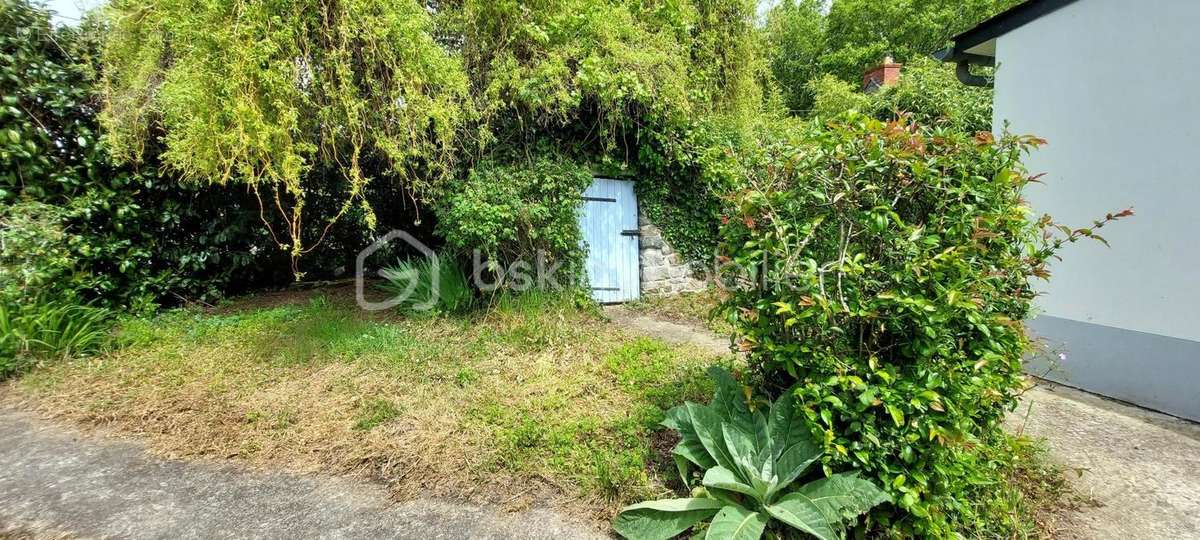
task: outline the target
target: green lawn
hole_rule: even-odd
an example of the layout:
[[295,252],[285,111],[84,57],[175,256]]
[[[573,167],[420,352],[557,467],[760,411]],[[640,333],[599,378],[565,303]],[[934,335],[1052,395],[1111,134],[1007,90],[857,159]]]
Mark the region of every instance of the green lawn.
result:
[[687,400],[705,400],[711,390],[703,369],[716,362],[731,362],[702,352],[624,333],[595,310],[563,299],[530,297],[502,302],[494,310],[465,317],[410,318],[361,312],[344,290],[309,294],[252,297],[215,310],[181,310],[122,324],[119,349],[96,358],[48,364],[17,381],[12,393],[36,409],[85,424],[105,426],[143,437],[154,450],[170,456],[227,458],[300,470],[364,474],[389,482],[401,497],[433,495],[503,503],[509,506],[545,504],[586,508],[602,519],[623,503],[666,494],[673,476],[669,435],[655,427],[665,409]]

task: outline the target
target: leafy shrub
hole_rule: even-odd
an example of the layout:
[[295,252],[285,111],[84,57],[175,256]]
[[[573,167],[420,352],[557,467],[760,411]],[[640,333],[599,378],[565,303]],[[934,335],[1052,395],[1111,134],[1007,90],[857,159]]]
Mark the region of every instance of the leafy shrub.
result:
[[72,275],[77,264],[75,257],[67,245],[64,227],[66,212],[61,208],[32,201],[26,201],[0,207],[0,293],[0,297],[15,298],[36,294],[40,290],[61,287],[61,283],[74,281]]
[[48,12],[23,0],[2,0],[0,6],[0,97],[0,233],[7,244],[0,270],[8,284],[17,273],[27,285],[36,282],[42,293],[76,295],[108,307],[141,310],[162,302],[210,298],[227,289],[251,286],[273,252],[259,233],[259,214],[246,195],[186,185],[157,169],[152,159],[139,168],[115,166],[99,134],[96,65],[106,27],[90,17],[77,27],[51,25]]
[[861,92],[857,86],[842,80],[833,75],[826,74],[820,78],[812,80],[808,85],[809,89],[813,96],[813,113],[819,118],[833,118],[845,112],[853,110],[874,115],[879,107],[870,95]]
[[591,174],[581,166],[559,158],[541,157],[530,163],[503,164],[489,161],[478,164],[463,182],[453,185],[438,212],[438,230],[452,249],[464,254],[476,250],[503,283],[506,269],[515,264],[530,265],[526,271],[535,267],[541,255],[547,268],[562,262],[562,276],[573,276],[580,270],[583,257],[578,219],[581,195],[591,182]]
[[379,287],[390,294],[403,299],[398,305],[401,309],[411,311],[433,311],[437,313],[459,313],[467,309],[473,304],[474,294],[466,275],[453,261],[444,257],[399,261],[395,266],[383,269],[380,273],[387,279]]
[[824,540],[837,539],[844,520],[852,519],[887,500],[887,496],[873,484],[850,473],[832,475],[802,484],[796,484],[822,456],[823,451],[813,442],[794,393],[786,393],[773,404],[752,410],[742,387],[724,369],[713,367],[709,372],[717,385],[710,405],[690,403],[669,410],[663,424],[679,433],[681,440],[673,451],[684,484],[691,484],[693,466],[704,472],[693,498],[649,501],[624,508],[614,521],[614,530],[630,539],[668,539],[710,517],[706,538],[757,540],[774,519],[786,526]]
[[850,467],[864,470],[888,490],[907,518],[888,507],[874,513],[894,534],[948,538],[990,519],[979,514],[987,497],[985,486],[999,485],[1005,463],[987,457],[987,447],[1002,441],[1001,423],[1023,389],[1021,361],[1029,343],[1020,322],[1028,315],[1035,292],[1029,280],[1048,277],[1047,262],[1065,243],[1095,235],[1095,229],[1129,212],[1109,216],[1086,229],[1059,228],[1048,219],[1031,220],[1021,198],[1022,189],[1031,179],[1018,161],[1022,153],[1042,143],[1036,138],[1007,136],[997,141],[985,132],[975,137],[930,131],[902,120],[887,123],[852,114],[827,127],[814,124],[794,142],[780,143],[768,150],[772,164],[753,178],[751,188],[735,196],[734,209],[722,229],[723,253],[747,273],[730,276],[732,289],[724,308],[753,369],[769,391],[794,394],[808,430],[824,444],[826,470]]
[[57,207],[34,202],[23,202],[0,208],[0,380],[22,372],[39,358],[49,356],[64,357],[95,352],[106,341],[111,313],[105,309],[83,304],[69,284],[76,283],[77,259],[65,240],[70,237],[63,230],[65,210]]
[[952,65],[923,57],[912,60],[904,66],[899,83],[879,90],[877,99],[887,112],[900,111],[912,114],[916,123],[970,133],[992,130],[992,89],[964,85],[957,79]]

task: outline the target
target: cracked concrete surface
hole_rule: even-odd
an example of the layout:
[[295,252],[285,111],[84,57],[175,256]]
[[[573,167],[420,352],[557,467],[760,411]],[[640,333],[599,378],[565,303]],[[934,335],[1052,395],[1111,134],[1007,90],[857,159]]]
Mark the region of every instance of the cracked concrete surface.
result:
[[588,524],[573,521],[545,509],[509,514],[496,509],[432,500],[393,503],[385,487],[352,479],[247,470],[201,462],[184,462],[150,457],[138,444],[88,436],[21,412],[0,410],[0,537],[175,539],[210,538],[276,538],[521,539],[607,538]]
[[1032,389],[1024,396],[1021,407],[1009,420],[1009,427],[1032,437],[1046,439],[1052,458],[1066,468],[1081,471],[1081,475],[1067,474],[1075,490],[1101,504],[1096,507],[1083,507],[1071,517],[1072,528],[1059,536],[1064,539],[1115,540],[1200,539],[1200,425],[1106,399],[1071,388],[1047,384]]

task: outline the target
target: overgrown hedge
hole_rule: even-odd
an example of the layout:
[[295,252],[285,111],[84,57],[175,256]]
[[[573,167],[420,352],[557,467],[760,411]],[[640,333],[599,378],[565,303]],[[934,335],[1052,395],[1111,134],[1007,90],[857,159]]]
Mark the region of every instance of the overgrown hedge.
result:
[[563,158],[544,156],[530,162],[502,163],[487,161],[476,165],[465,180],[454,182],[438,209],[438,232],[457,254],[487,262],[488,268],[501,278],[512,264],[530,265],[520,270],[531,275],[540,259],[546,268],[559,266],[561,285],[571,285],[582,268],[581,232],[577,221],[582,192],[591,184],[592,177],[588,169]]
[[719,219],[724,208],[723,197],[741,186],[744,178],[743,152],[752,148],[756,134],[721,118],[714,118],[681,125],[676,128],[649,132],[641,145],[636,160],[636,184],[640,208],[663,233],[666,241],[686,259],[705,264],[711,263],[717,244]]
[[722,250],[737,277],[724,308],[758,381],[775,393],[795,383],[811,430],[826,445],[826,470],[859,469],[892,492],[896,505],[873,513],[874,523],[899,536],[950,538],[973,531],[1003,529],[1013,500],[1003,478],[1012,458],[1000,424],[1024,387],[1021,361],[1029,343],[1022,326],[1035,293],[1030,280],[1048,276],[1046,262],[1064,242],[1095,234],[1092,229],[1059,231],[1060,237],[1044,234],[1052,225],[1048,219],[1034,220],[1021,199],[1021,190],[1031,179],[1020,165],[1020,155],[1042,142],[1031,137],[993,137],[936,132],[902,120],[887,122],[853,114],[808,129],[767,148],[767,165],[751,178],[749,188],[737,194],[721,234]]
[[260,239],[257,212],[243,195],[182,184],[150,164],[137,168],[114,165],[97,126],[96,62],[104,27],[91,18],[78,28],[51,26],[48,13],[20,0],[4,0],[0,7],[0,96],[0,206],[0,237],[6,245],[0,256],[0,294],[14,302],[44,294],[65,301],[88,301],[135,311],[181,298],[209,299],[231,285],[234,276],[253,281],[246,271],[256,257],[252,252]]

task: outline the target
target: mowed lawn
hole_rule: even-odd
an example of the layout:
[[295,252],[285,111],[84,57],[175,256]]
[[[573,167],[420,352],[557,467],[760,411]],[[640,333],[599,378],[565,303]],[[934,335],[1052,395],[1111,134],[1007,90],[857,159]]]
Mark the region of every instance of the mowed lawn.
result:
[[345,290],[252,297],[216,309],[172,311],[152,319],[126,321],[120,329],[121,348],[95,358],[46,364],[11,385],[9,399],[23,406],[88,426],[101,426],[144,439],[152,450],[169,456],[227,459],[295,470],[361,474],[390,483],[400,498],[435,496],[499,503],[513,508],[538,503],[579,510],[605,519],[621,504],[666,494],[675,483],[670,434],[657,426],[665,410],[686,400],[705,401],[711,389],[703,370],[715,363],[727,365],[733,360],[627,333],[607,321],[596,308],[555,297],[526,297],[502,301],[493,309],[459,317],[409,317],[360,311]]

